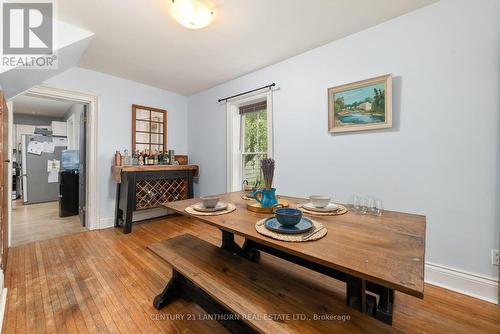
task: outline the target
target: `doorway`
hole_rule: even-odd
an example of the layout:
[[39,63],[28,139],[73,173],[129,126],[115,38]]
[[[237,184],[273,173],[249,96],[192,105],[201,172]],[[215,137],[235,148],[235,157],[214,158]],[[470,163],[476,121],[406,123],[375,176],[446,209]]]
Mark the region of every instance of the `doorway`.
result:
[[11,196],[12,204],[11,245],[16,246],[35,241],[43,240],[70,234],[86,231],[85,210],[86,191],[85,186],[85,156],[86,149],[85,135],[86,131],[85,122],[88,105],[79,102],[67,101],[46,97],[32,96],[28,93],[17,96],[11,100],[13,116],[12,133],[12,181]]
[[[81,122],[79,126],[85,126],[85,136],[80,136],[79,141],[84,141],[86,148],[85,156],[81,157],[80,161],[84,162],[85,171],[82,174],[86,176],[78,181],[85,184],[85,196],[79,197],[79,206],[84,208],[84,211],[79,213],[85,223],[85,228],[89,230],[100,229],[99,214],[99,197],[100,199],[98,176],[99,167],[97,150],[98,144],[97,128],[98,122],[98,99],[96,95],[81,92],[77,92],[55,87],[44,85],[40,85],[32,88],[25,93],[26,96],[45,98],[82,104],[86,106],[85,111],[85,122]],[[8,235],[9,246],[12,246],[12,221],[11,217],[12,207],[11,197],[9,195],[8,206],[9,204]],[[7,103],[9,111],[9,133],[13,133],[13,104],[11,99]],[[12,136],[9,136],[9,152],[13,152]],[[8,168],[12,170],[12,162]],[[8,157],[12,160],[12,154]]]

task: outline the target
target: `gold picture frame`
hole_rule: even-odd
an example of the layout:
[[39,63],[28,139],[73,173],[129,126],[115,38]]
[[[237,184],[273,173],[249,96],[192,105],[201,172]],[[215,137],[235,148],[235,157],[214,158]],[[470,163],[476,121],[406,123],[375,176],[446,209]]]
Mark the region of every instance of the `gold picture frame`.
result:
[[392,127],[392,74],[385,75],[343,85],[329,88],[328,90],[329,120],[329,133],[335,133],[390,128]]

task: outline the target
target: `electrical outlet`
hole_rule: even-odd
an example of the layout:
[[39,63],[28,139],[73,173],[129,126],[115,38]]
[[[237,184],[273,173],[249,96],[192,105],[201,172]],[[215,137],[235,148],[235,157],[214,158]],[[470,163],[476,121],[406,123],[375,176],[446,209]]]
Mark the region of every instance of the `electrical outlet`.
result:
[[492,249],[491,252],[491,259],[492,265],[500,266],[500,254],[498,249]]

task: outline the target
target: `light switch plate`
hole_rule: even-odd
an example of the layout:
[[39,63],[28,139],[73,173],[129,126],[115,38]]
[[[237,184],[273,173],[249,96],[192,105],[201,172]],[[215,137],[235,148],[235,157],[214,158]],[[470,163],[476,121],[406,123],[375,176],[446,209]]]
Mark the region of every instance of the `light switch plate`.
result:
[[499,250],[492,249],[491,252],[491,259],[492,265],[500,266],[500,255]]

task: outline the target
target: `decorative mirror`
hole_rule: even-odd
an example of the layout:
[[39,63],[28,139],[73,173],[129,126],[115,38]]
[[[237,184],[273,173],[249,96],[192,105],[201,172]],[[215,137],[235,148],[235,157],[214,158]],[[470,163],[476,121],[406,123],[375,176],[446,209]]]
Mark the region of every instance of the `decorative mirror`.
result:
[[167,112],[166,110],[133,104],[132,107],[132,152],[148,150],[151,152],[156,150],[159,152],[167,150],[166,134],[167,126]]

